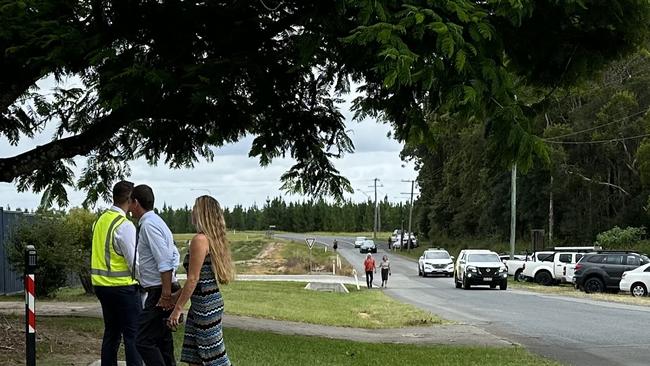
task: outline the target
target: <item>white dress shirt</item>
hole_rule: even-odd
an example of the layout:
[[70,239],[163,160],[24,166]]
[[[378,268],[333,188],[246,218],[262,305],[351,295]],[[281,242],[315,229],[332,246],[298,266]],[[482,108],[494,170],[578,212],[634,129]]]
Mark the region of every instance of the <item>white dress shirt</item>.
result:
[[[115,231],[113,245],[114,250],[125,258],[129,269],[132,273],[136,272],[136,278],[138,278],[137,270],[138,268],[138,261],[136,257],[136,267],[134,270],[133,266],[135,253],[136,231],[135,225],[127,218],[123,223],[119,225]],[[120,208],[116,206],[112,206],[109,210],[115,211],[126,217],[126,213]]]
[[158,286],[162,284],[160,273],[172,270],[172,283],[177,282],[176,276],[175,272],[179,264],[179,253],[170,230],[163,220],[153,211],[148,211],[139,219],[138,255],[140,263],[139,269],[140,273],[140,284],[144,287]]

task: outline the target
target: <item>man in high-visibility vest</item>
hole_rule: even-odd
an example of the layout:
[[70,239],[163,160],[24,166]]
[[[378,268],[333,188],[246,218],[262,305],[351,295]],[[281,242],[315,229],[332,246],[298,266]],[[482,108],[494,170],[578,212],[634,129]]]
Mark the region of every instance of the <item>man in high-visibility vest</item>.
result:
[[126,217],[131,201],[131,193],[135,184],[125,181],[120,181],[113,186],[113,206],[108,210],[102,213],[93,226],[93,235],[91,265],[91,277],[95,292],[101,304],[105,328],[103,337],[101,353],[101,366],[108,366],[117,365],[117,355],[122,336],[124,340],[126,360],[128,366],[142,366],[142,360],[137,350],[135,340],[138,328],[138,317],[141,310],[141,303],[139,289],[135,274],[137,269],[136,240],[136,229],[133,223]]

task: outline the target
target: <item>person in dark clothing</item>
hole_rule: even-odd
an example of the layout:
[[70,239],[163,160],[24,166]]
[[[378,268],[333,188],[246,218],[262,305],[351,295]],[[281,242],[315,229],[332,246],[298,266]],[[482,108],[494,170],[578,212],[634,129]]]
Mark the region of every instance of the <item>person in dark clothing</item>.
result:
[[333,247],[334,251],[337,251],[338,247],[338,243],[336,239],[335,239],[333,243]]

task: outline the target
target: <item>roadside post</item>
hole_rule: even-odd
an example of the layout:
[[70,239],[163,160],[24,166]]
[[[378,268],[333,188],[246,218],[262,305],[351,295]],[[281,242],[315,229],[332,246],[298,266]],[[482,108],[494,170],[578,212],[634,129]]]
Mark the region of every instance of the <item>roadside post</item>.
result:
[[352,273],[355,279],[357,290],[361,290],[360,289],[357,273],[356,269],[354,269],[353,268]]
[[24,282],[25,290],[25,308],[26,312],[25,317],[26,326],[25,330],[26,338],[26,366],[36,366],[36,360],[35,315],[35,272],[37,264],[37,253],[35,247],[29,244],[25,249],[25,278]]
[[312,274],[312,251],[313,245],[315,241],[315,238],[309,237],[305,239],[305,240],[309,248],[309,273]]

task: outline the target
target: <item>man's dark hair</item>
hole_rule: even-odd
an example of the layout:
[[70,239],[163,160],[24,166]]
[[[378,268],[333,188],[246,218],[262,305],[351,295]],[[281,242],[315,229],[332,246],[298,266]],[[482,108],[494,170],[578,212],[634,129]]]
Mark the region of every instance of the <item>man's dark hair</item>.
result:
[[131,194],[131,198],[138,201],[143,208],[148,211],[153,210],[154,206],[154,195],[152,190],[150,186],[144,185],[137,185],[133,190]]
[[134,188],[134,183],[127,181],[121,181],[116,183],[113,187],[113,200],[114,204],[121,205],[127,202]]

